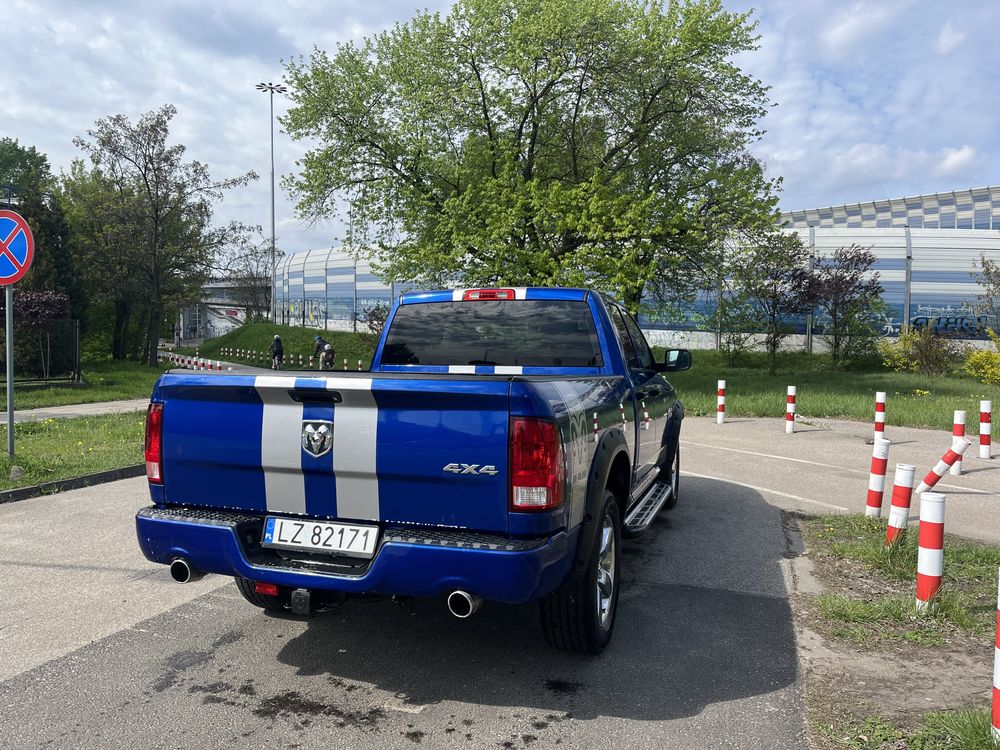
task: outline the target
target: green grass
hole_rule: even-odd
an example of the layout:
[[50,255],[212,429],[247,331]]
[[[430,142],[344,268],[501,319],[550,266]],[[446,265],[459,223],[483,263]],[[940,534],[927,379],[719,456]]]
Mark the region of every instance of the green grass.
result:
[[965,409],[969,415],[969,430],[975,430],[978,423],[979,401],[986,398],[1000,403],[1000,387],[985,385],[962,375],[932,377],[884,370],[876,363],[870,363],[866,370],[832,370],[826,356],[791,353],[781,356],[777,375],[768,375],[764,359],[750,356],[744,359],[746,366],[730,367],[724,356],[715,351],[693,351],[692,370],[669,375],[669,380],[677,389],[689,415],[715,414],[717,379],[727,380],[727,416],[780,417],[784,414],[786,386],[797,385],[797,413],[803,417],[847,419],[868,422],[874,420],[874,395],[876,391],[887,391],[887,424],[893,425],[947,429],[951,427],[954,409]]
[[[995,627],[996,575],[1000,560],[1000,547],[946,535],[942,589],[929,613],[917,615],[914,603],[918,531],[916,527],[909,529],[897,543],[888,549],[884,546],[885,526],[883,522],[860,515],[838,515],[811,518],[802,523],[809,551],[820,567],[843,559],[860,563],[862,575],[877,593],[836,592],[817,596],[814,600],[818,613],[831,623],[833,635],[861,643],[870,643],[882,640],[903,640],[930,646],[941,644],[952,629],[957,628],[976,635],[988,634]],[[848,574],[838,569],[838,580]]]
[[[5,450],[0,457],[0,489],[9,489],[80,476],[99,471],[124,467],[142,463],[145,416],[142,412],[66,419],[49,419],[41,421],[15,424],[15,464],[24,469],[24,475],[13,482],[10,478],[11,461]],[[6,425],[0,428],[0,445],[6,447]]]
[[155,368],[135,362],[100,361],[96,362],[84,362],[81,366],[83,382],[76,384],[58,384],[31,386],[15,386],[15,409],[19,410],[64,405],[141,398],[148,398],[155,382],[165,367]]
[[881,717],[871,717],[848,726],[826,727],[821,728],[822,733],[837,746],[854,750],[884,750],[888,748],[906,748],[910,750],[995,750],[997,746],[992,742],[989,710],[972,709],[959,711],[931,712],[924,715],[915,729],[908,731],[898,727]]
[[[290,368],[291,359],[294,354],[296,364],[300,353],[305,361],[314,350],[314,337],[319,334],[332,344],[335,350],[335,366],[342,369],[344,357],[348,358],[348,369],[357,369],[357,361],[361,359],[364,370],[369,367],[376,342],[374,335],[335,331],[324,331],[313,328],[287,326],[268,323],[251,323],[238,328],[227,334],[207,341],[197,349],[202,357],[254,364],[270,364],[270,358],[267,353],[274,335],[280,335],[284,346],[286,368]],[[243,349],[263,353],[253,361],[221,356],[222,348]],[[178,350],[193,355],[195,349]]]

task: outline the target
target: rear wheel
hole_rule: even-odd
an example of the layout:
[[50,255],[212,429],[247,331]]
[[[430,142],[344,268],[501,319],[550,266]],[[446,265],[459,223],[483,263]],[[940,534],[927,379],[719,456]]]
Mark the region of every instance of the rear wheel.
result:
[[256,591],[256,583],[252,580],[236,576],[235,582],[241,594],[249,603],[268,611],[278,613],[287,613],[289,612],[282,597],[262,594]]
[[680,476],[679,471],[680,457],[679,439],[674,452],[673,460],[670,467],[669,482],[671,488],[671,492],[670,496],[663,506],[664,510],[670,509],[676,506],[678,499]]
[[540,612],[543,631],[547,642],[552,646],[570,652],[596,654],[601,652],[611,639],[616,615],[620,583],[620,561],[621,531],[618,505],[614,494],[605,490],[594,548],[585,570],[582,574],[540,600]]

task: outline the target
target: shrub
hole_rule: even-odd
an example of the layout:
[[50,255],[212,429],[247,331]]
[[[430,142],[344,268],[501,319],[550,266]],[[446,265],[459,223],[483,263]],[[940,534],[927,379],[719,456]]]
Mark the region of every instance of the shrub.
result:
[[998,351],[982,350],[976,350],[969,353],[965,360],[964,367],[967,372],[981,382],[990,385],[1000,385],[1000,334],[989,331],[988,333]]
[[926,375],[936,375],[945,374],[953,370],[956,362],[962,359],[966,352],[966,347],[959,341],[936,334],[930,326],[917,330],[912,328],[902,331],[896,342],[885,340],[879,341],[877,346],[885,367],[898,372],[915,372]]

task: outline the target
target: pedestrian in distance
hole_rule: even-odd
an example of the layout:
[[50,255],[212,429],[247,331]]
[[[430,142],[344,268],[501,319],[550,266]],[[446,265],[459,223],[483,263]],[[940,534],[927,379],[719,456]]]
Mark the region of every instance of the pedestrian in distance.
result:
[[325,371],[331,371],[334,369],[333,364],[335,355],[335,351],[330,343],[323,339],[322,337],[317,335],[314,338],[315,345],[314,356],[318,358],[318,369]]
[[271,343],[270,350],[272,357],[272,369],[280,371],[282,369],[284,352],[283,351],[283,344],[279,335],[275,334]]

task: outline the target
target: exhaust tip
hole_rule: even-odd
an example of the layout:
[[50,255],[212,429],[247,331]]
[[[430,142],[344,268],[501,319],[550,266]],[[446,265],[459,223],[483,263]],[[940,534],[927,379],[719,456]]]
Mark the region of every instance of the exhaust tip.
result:
[[200,579],[204,574],[192,566],[185,559],[179,558],[171,562],[170,567],[170,574],[174,581],[182,584],[191,582]]
[[447,605],[450,613],[457,618],[462,619],[467,619],[477,612],[481,606],[482,602],[482,598],[461,590],[456,590],[449,594],[447,598]]

